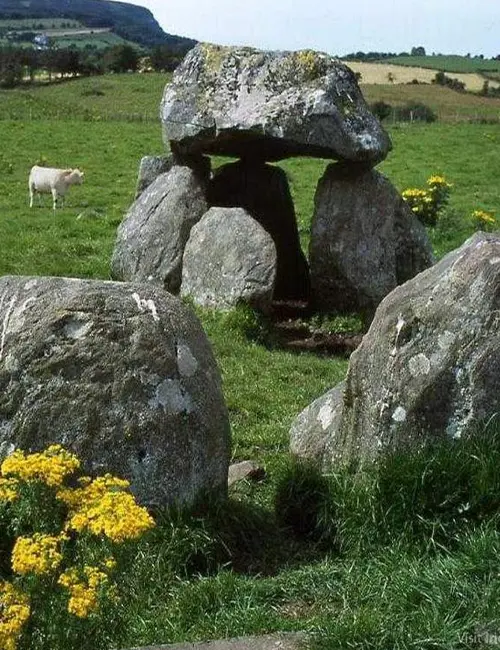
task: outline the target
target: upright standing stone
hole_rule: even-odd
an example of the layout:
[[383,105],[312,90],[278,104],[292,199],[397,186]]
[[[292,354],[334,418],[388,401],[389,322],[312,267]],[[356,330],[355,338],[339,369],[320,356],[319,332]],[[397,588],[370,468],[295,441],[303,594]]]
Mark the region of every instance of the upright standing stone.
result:
[[301,248],[293,203],[286,175],[284,171],[278,167],[248,160],[244,160],[224,165],[216,171],[208,189],[208,201],[212,206],[243,207],[270,234],[276,247],[277,257],[277,272],[274,296],[275,300],[294,300],[309,301],[310,287],[308,266]]
[[118,229],[116,242],[111,265],[113,277],[118,280],[133,281],[151,281],[161,285],[172,293],[177,293],[180,289],[184,248],[192,227],[208,209],[206,198],[206,188],[208,180],[208,173],[202,174],[199,168],[175,165],[166,173],[161,175],[147,187],[131,207]]
[[314,305],[320,311],[360,311],[372,316],[379,302],[394,288],[430,266],[434,260],[431,245],[424,227],[386,177],[375,170],[360,166],[337,163],[329,165],[319,182],[315,197],[315,208],[311,230],[310,251],[310,266]]
[[167,155],[163,156],[143,156],[139,166],[135,198],[137,199],[148,186],[152,184],[157,177],[168,172],[175,163],[171,155]]

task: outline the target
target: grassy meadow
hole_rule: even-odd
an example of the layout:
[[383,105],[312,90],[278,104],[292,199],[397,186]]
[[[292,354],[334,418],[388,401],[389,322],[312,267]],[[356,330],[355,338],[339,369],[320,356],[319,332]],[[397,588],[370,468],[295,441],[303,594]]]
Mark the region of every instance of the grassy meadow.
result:
[[[90,621],[95,633],[76,627],[78,646],[59,630],[31,636],[30,650],[100,650],[287,630],[307,630],[315,650],[375,649],[456,650],[479,647],[487,633],[500,635],[498,556],[500,552],[498,528],[500,433],[494,430],[473,445],[433,450],[409,461],[395,457],[357,483],[347,471],[322,478],[312,469],[294,465],[288,458],[288,433],[292,420],[310,402],[345,377],[346,358],[285,351],[274,342],[270,325],[246,309],[223,313],[197,310],[221,368],[233,435],[233,461],[251,458],[266,467],[267,479],[256,483],[243,482],[232,489],[229,504],[212,506],[194,514],[161,513],[156,530],[128,552],[128,570],[118,581],[122,597],[112,608],[113,626]],[[164,152],[157,113],[166,75],[145,75],[115,75],[23,90],[0,91],[0,274],[55,275],[109,279],[109,264],[117,227],[133,199],[139,158]],[[500,214],[499,159],[500,125],[462,122],[389,125],[394,148],[380,168],[398,188],[423,187],[430,174],[443,174],[453,186],[449,205],[430,235],[438,257],[459,245],[475,230],[469,215],[477,208]],[[31,165],[42,162],[50,166],[83,168],[85,185],[70,188],[65,208],[54,213],[48,195],[41,207],[28,208],[27,178]],[[289,176],[303,245],[307,250],[315,187],[328,162],[295,158],[281,163]],[[409,86],[362,87],[370,102],[386,93],[407,93]],[[433,88],[435,106],[448,107],[448,89]],[[352,327],[352,319],[330,318],[328,326],[341,332]],[[476,98],[471,98],[462,115],[475,120]],[[410,91],[428,92],[418,85]]]

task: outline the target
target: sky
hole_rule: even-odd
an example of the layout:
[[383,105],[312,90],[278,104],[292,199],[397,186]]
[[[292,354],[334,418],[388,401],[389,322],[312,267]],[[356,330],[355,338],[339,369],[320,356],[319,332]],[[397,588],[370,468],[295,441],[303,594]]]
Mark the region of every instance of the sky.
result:
[[243,0],[134,0],[133,4],[141,5],[150,9],[164,30],[169,33],[225,45],[247,45],[265,49],[312,49],[339,55],[357,51],[403,52],[417,46],[424,46],[427,53],[482,54],[488,58],[500,54],[500,0]]

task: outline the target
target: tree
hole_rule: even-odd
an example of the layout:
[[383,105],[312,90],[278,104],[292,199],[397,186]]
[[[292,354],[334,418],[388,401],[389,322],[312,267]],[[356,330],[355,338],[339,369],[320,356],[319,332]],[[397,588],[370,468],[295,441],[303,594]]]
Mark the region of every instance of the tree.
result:
[[182,55],[174,53],[168,45],[161,45],[154,48],[153,49],[150,56],[151,60],[151,64],[155,71],[165,71],[169,72],[175,69],[182,59]]
[[77,75],[80,71],[80,57],[79,52],[75,49],[68,48],[55,51],[55,56],[54,65],[56,72],[60,73],[63,78],[66,75]]
[[16,86],[22,81],[24,72],[23,65],[16,49],[12,48],[3,48],[0,52],[0,86],[7,88],[11,88]]
[[105,52],[104,59],[104,66],[109,70],[117,73],[137,70],[139,59],[139,54],[135,48],[127,44],[114,46]]
[[426,51],[424,47],[422,46],[418,46],[416,47],[412,47],[411,52],[411,56],[426,56]]

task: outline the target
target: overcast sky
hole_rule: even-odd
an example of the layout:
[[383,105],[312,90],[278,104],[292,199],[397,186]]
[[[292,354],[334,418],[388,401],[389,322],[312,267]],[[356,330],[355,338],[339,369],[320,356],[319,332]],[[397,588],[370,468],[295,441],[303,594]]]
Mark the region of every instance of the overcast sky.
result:
[[500,0],[243,0],[136,0],[132,3],[148,7],[166,32],[221,44],[243,44],[268,49],[296,49],[309,48],[340,55],[355,51],[408,51],[413,46],[424,46],[429,53],[483,54],[490,57],[500,54]]

